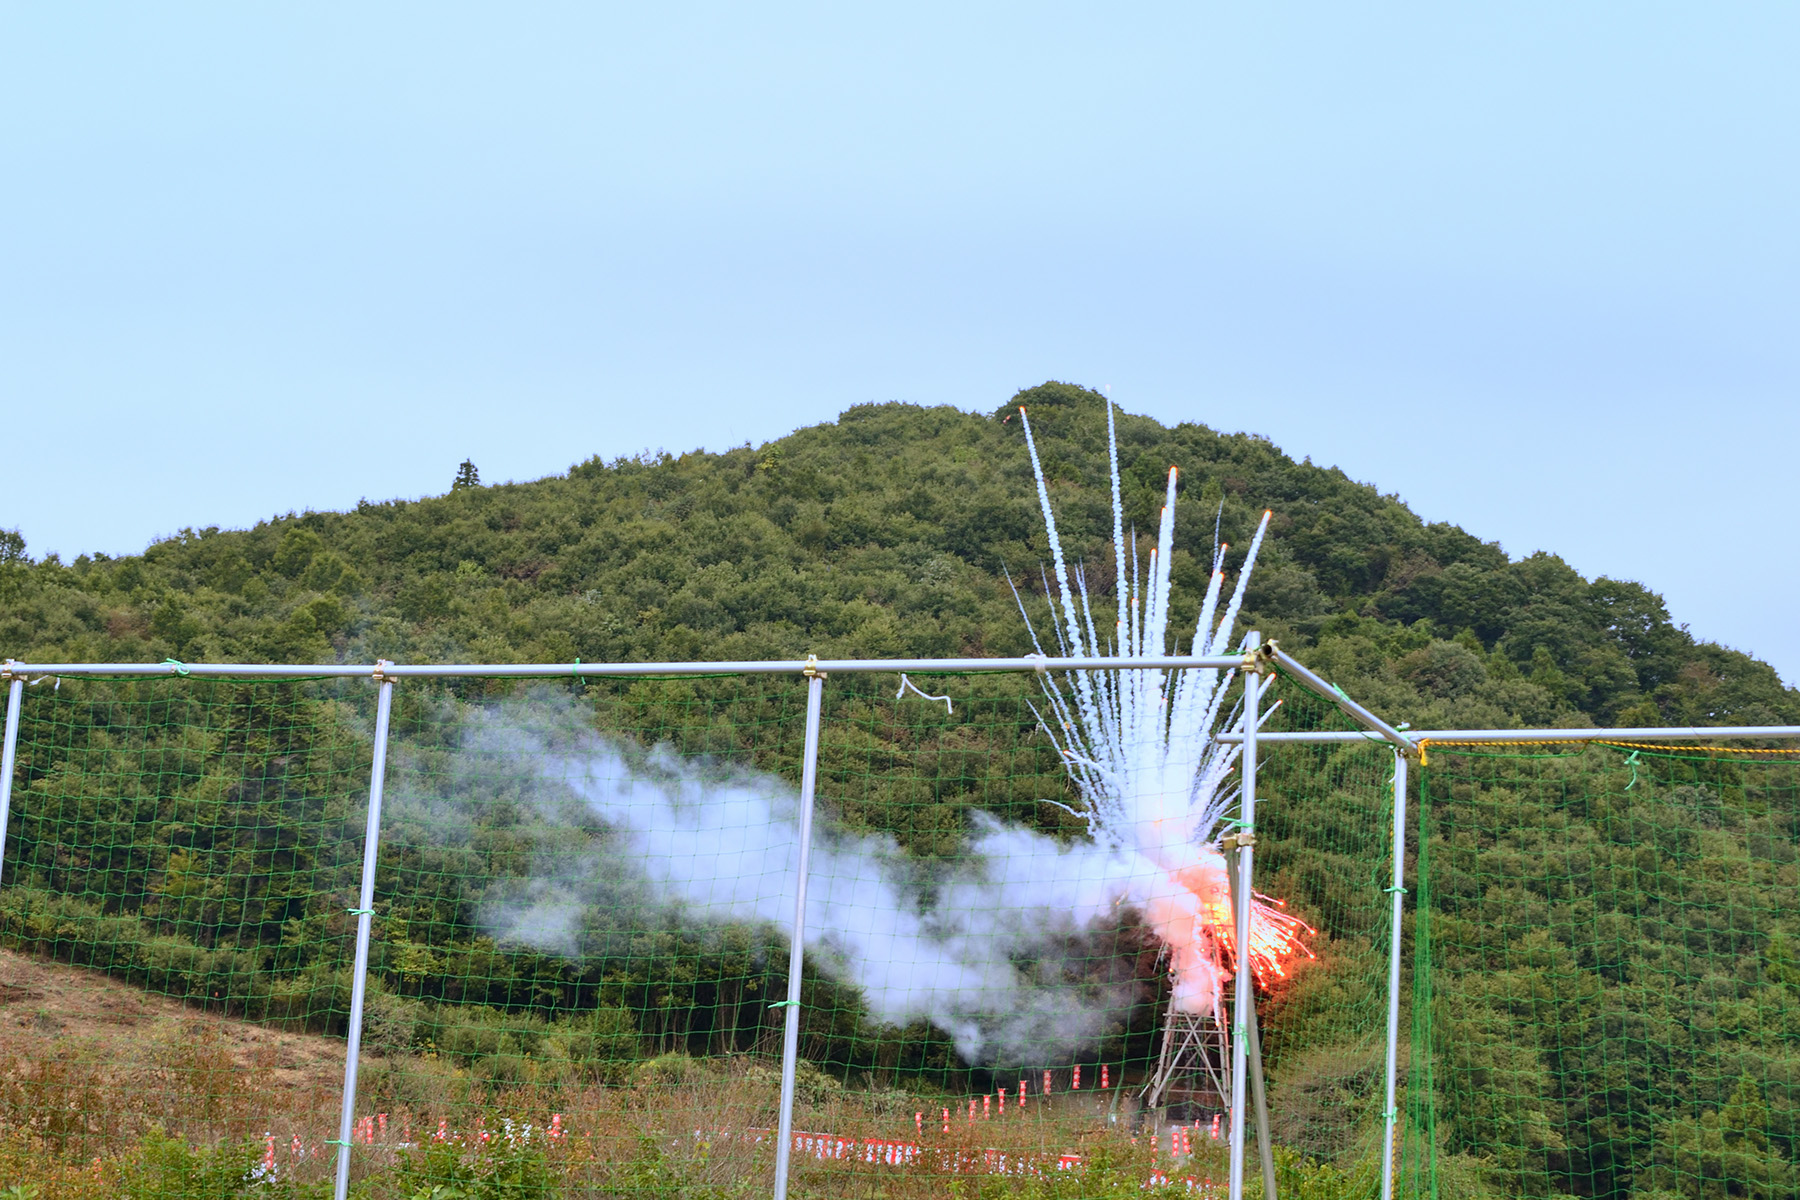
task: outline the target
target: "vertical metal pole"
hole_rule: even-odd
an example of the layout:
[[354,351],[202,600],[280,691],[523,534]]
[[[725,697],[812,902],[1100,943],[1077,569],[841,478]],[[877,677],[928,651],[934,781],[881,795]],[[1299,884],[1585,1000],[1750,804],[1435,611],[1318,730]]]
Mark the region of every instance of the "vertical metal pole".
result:
[[823,674],[809,665],[807,672],[808,681],[807,718],[799,815],[795,913],[792,927],[787,997],[783,1004],[786,1016],[773,1200],[786,1200],[792,1144],[792,1120],[797,1065],[806,904],[821,718]]
[[8,700],[5,720],[3,751],[0,751],[0,880],[3,880],[5,842],[10,808],[10,796],[16,761],[16,748],[24,680],[11,670],[12,664],[9,659],[5,676],[9,679]]
[[[1254,1002],[1253,984],[1249,961],[1253,845],[1257,756],[1256,737],[1261,678],[1255,670],[1244,670],[1244,732],[1237,862],[1237,894],[1246,900],[1234,908],[1236,963],[1233,1010],[1232,1081],[1229,1140],[1229,1200],[1242,1200],[1244,1179],[1244,1137],[1248,1033],[1245,1016]],[[1260,647],[1260,633],[1250,632],[1244,645],[1248,656]]]
[[1396,1092],[1402,950],[1403,887],[1408,775],[1408,760],[1403,754],[1396,752],[1394,761],[1393,866],[1389,977],[1383,1149],[1381,1187],[1381,1200],[1393,1200],[1394,1148],[1397,1118]]
[[[1251,1101],[1254,1107],[1255,1125],[1265,1200],[1277,1200],[1275,1177],[1257,1009],[1253,1001],[1244,1011],[1247,1034],[1247,1064],[1251,1087]],[[1233,912],[1238,904],[1237,855],[1244,853],[1244,848],[1234,849],[1228,874]]]
[[379,689],[359,902],[355,913],[358,919],[344,1081],[339,1132],[334,1200],[347,1200],[362,1022],[373,911],[372,907],[391,709],[393,678],[382,670],[392,664],[384,660],[377,664],[375,674]]

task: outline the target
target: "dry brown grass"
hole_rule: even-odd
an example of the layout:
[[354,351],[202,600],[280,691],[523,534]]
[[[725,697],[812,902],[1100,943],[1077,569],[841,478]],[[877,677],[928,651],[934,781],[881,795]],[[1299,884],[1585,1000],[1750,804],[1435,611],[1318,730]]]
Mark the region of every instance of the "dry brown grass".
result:
[[[241,1146],[274,1135],[281,1181],[321,1185],[333,1171],[343,1042],[264,1028],[143,994],[97,973],[0,953],[0,1188],[19,1181],[40,1185],[44,1199],[120,1196],[158,1129],[195,1148]],[[469,1067],[429,1054],[364,1059],[358,1111],[386,1116],[386,1137],[354,1149],[355,1176],[371,1198],[391,1196],[407,1138],[429,1144],[442,1122],[457,1148],[443,1152],[483,1171],[504,1145],[506,1124],[534,1131],[523,1152],[541,1156],[557,1194],[724,1198],[767,1194],[772,1176],[780,1074],[771,1061],[749,1057],[703,1062],[673,1057],[642,1063],[618,1086],[583,1084],[574,1064],[533,1060],[525,1070],[495,1072],[490,1063]],[[1041,1098],[969,1121],[966,1100],[851,1088],[810,1070],[804,1075],[796,1106],[795,1129],[845,1139],[851,1144],[829,1157],[796,1153],[791,1188],[795,1197],[899,1197],[1032,1192],[1060,1194],[1077,1180],[1057,1167],[1060,1155],[1077,1152],[1134,1195],[1154,1162],[1147,1142],[1134,1143],[1117,1091]],[[905,1165],[884,1161],[866,1138],[916,1145]],[[561,1113],[566,1136],[553,1146],[542,1135],[552,1113]],[[1084,1195],[1108,1194],[1101,1177],[1085,1172]],[[1196,1175],[1218,1174],[1211,1163],[1191,1169]]]
[[150,996],[91,971],[64,967],[0,950],[0,1127],[10,1134],[38,1139],[62,1157],[87,1158],[114,1153],[156,1127],[205,1145],[260,1136],[272,1121],[312,1126],[322,1114],[335,1113],[342,1072],[342,1043],[209,1016],[183,1004]]

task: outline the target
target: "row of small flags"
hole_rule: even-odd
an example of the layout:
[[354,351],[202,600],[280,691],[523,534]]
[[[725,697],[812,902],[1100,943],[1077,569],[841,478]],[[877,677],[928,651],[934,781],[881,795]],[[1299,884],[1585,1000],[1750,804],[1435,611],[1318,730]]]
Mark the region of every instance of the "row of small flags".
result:
[[[821,1159],[859,1159],[864,1162],[897,1166],[913,1165],[923,1160],[927,1148],[920,1144],[880,1138],[849,1138],[833,1135],[796,1132],[794,1149]],[[562,1113],[552,1113],[547,1127],[503,1118],[498,1130],[489,1130],[484,1117],[477,1117],[473,1134],[467,1140],[474,1146],[485,1146],[497,1137],[512,1145],[539,1136],[552,1145],[560,1144],[567,1135]],[[940,1170],[958,1172],[977,1165],[1002,1174],[1035,1169],[1016,1156],[997,1150],[983,1150],[978,1157],[939,1149]],[[351,1143],[364,1145],[389,1144],[389,1116],[384,1112],[362,1117],[353,1126]],[[1199,1125],[1170,1128],[1170,1153],[1177,1158],[1193,1154],[1193,1136]],[[258,1175],[271,1178],[277,1170],[277,1140],[271,1132],[265,1139],[265,1152]],[[992,1119],[997,1094],[999,1116],[1006,1113],[1008,1088],[981,1097],[982,1119]],[[448,1120],[441,1120],[430,1141],[440,1144],[464,1142],[463,1133],[450,1130]],[[312,1151],[297,1134],[291,1140],[291,1154],[297,1163]],[[1021,1079],[1014,1094],[1015,1107],[1022,1112],[1027,1107],[1027,1080]],[[1081,1166],[1080,1155],[1060,1154],[1056,1163],[1059,1171]],[[402,1125],[398,1146],[405,1149],[414,1146],[410,1122]],[[1211,1192],[1211,1183],[1186,1178],[1187,1191]],[[1220,1115],[1214,1114],[1207,1134],[1214,1142],[1220,1138]],[[1042,1077],[1042,1096],[1052,1093],[1052,1072],[1045,1070]],[[943,1133],[950,1133],[950,1108],[939,1110]],[[1152,1184],[1167,1185],[1169,1178],[1153,1165]],[[1102,1064],[1100,1088],[1110,1089],[1110,1068]],[[976,1121],[976,1099],[970,1098],[966,1115],[969,1123]],[[1080,1066],[1074,1068],[1071,1090],[1081,1090]],[[918,1136],[924,1137],[922,1109],[914,1114]],[[753,1140],[760,1142],[772,1132],[767,1130],[750,1130]],[[1151,1140],[1151,1156],[1154,1165],[1161,1138]]]
[[[983,1095],[979,1102],[982,1118],[990,1119],[994,1116],[995,1100],[997,1093],[999,1115],[1004,1116],[1007,1108],[1008,1088],[1000,1087],[996,1092]],[[1016,1109],[1023,1111],[1028,1104],[1028,1079],[1019,1079],[1013,1095]],[[1045,1070],[1042,1075],[1041,1096],[1049,1096],[1052,1092],[1053,1076],[1051,1071]],[[1100,1089],[1110,1089],[1110,1069],[1104,1063],[1101,1067]],[[977,1100],[972,1096],[968,1101],[967,1120],[972,1123],[976,1120]],[[947,1134],[950,1129],[950,1108],[941,1108],[942,1131]],[[1073,1068],[1072,1091],[1081,1090],[1081,1069],[1078,1065]],[[919,1135],[923,1137],[923,1111],[914,1114]]]
[[[862,1138],[798,1131],[793,1134],[793,1151],[820,1161],[849,1161],[896,1167],[918,1166],[933,1160],[939,1173],[966,1173],[981,1169],[989,1173],[1042,1176],[1049,1160],[992,1149],[958,1151],[883,1138]],[[1162,1169],[1154,1165],[1154,1149],[1160,1139],[1152,1139],[1153,1163],[1148,1183],[1153,1186],[1167,1186],[1178,1182],[1189,1192],[1211,1197],[1217,1193],[1212,1181],[1185,1177],[1175,1181]],[[1085,1164],[1081,1155],[1063,1152],[1056,1157],[1055,1171],[1077,1170]],[[1170,1139],[1188,1153],[1192,1152],[1191,1141],[1178,1140],[1184,1127],[1173,1127]],[[761,1143],[774,1134],[765,1128],[748,1131],[753,1142]]]
[[[851,1161],[899,1167],[920,1165],[933,1158],[942,1173],[960,1173],[980,1168],[1003,1174],[1042,1174],[1037,1160],[999,1150],[956,1151],[889,1139],[847,1137],[838,1135],[794,1131],[793,1150],[821,1161]],[[1065,1153],[1057,1156],[1056,1170],[1071,1170],[1082,1166],[1082,1156]],[[761,1143],[773,1135],[773,1130],[753,1129],[747,1132],[754,1143]]]
[[[497,1139],[513,1145],[540,1137],[553,1145],[560,1144],[566,1136],[562,1113],[552,1113],[549,1125],[541,1127],[529,1122],[519,1122],[504,1117],[497,1129],[488,1129],[485,1117],[477,1116],[474,1132],[467,1140],[471,1145],[484,1146]],[[389,1143],[389,1115],[383,1112],[359,1118],[352,1126],[351,1144],[358,1145],[393,1144],[402,1149],[415,1147],[409,1122],[402,1124],[399,1142]],[[272,1178],[277,1171],[277,1138],[268,1132],[265,1136],[265,1152],[256,1174],[260,1178]],[[450,1130],[448,1120],[441,1120],[430,1140],[440,1144],[464,1142],[463,1133]],[[294,1135],[290,1147],[292,1161],[299,1162],[321,1150],[317,1144],[307,1145],[299,1135]]]

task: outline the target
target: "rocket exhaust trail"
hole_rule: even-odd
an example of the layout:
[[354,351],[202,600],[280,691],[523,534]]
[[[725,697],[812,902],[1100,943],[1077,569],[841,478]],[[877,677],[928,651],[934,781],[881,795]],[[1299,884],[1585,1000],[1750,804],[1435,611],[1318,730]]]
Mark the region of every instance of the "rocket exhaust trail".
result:
[[[1082,802],[1072,813],[1083,818],[1093,841],[1121,865],[1120,883],[1169,952],[1176,1006],[1188,1012],[1218,1012],[1222,983],[1235,969],[1234,925],[1225,861],[1218,844],[1239,797],[1232,774],[1242,746],[1220,746],[1213,735],[1240,720],[1227,705],[1233,677],[1212,668],[1170,671],[1076,671],[1058,685],[1046,679],[1039,725],[1056,745]],[[1170,467],[1155,547],[1143,572],[1134,549],[1128,577],[1114,409],[1107,401],[1117,599],[1114,637],[1100,642],[1085,577],[1068,569],[1028,415],[1019,409],[1052,553],[1051,602],[1058,648],[1067,655],[1128,657],[1176,653],[1168,623],[1178,469]],[[1191,646],[1194,655],[1226,654],[1271,514],[1265,511],[1222,613],[1225,546],[1219,544]],[[1253,896],[1248,961],[1259,982],[1283,976],[1291,959],[1312,956],[1303,939],[1311,928],[1265,897]],[[1033,628],[1033,645],[1045,652]]]

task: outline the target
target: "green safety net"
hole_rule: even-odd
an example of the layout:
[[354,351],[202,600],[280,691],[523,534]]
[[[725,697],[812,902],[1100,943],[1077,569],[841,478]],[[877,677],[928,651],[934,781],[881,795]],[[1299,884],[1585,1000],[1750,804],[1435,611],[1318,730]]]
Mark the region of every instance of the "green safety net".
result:
[[[1383,1125],[1391,911],[1394,752],[1373,735],[1350,743],[1266,743],[1259,749],[1256,890],[1283,901],[1317,930],[1309,942],[1318,957],[1258,1000],[1269,1085],[1270,1120],[1282,1195],[1302,1193],[1345,1199],[1378,1196]],[[1270,694],[1282,703],[1266,731],[1346,731],[1356,728],[1333,705],[1279,677]],[[1259,1187],[1253,1151],[1245,1194]]]
[[[353,1185],[369,1196],[728,1195],[766,1190],[773,1172],[807,684],[790,676],[536,682],[403,680],[395,686],[351,1154]],[[0,895],[0,997],[10,1036],[0,1046],[0,1185],[38,1183],[55,1195],[296,1193],[327,1187],[334,1166],[377,688],[369,681],[229,682],[53,680],[27,690]],[[1059,756],[1039,727],[1037,678],[980,674],[912,678],[841,675],[825,682],[790,1194],[940,1195],[952,1183],[1101,1196],[1224,1180],[1208,1099],[1191,1086],[1148,1113],[1137,1101],[1159,1060],[1170,968],[1131,906],[1093,907],[1099,881],[1082,874],[1084,833]],[[1392,754],[1380,743],[1263,747],[1257,885],[1314,928],[1313,954],[1259,995],[1282,1186],[1320,1196],[1373,1196],[1382,1109]],[[1346,728],[1337,711],[1283,681],[1272,729]]]
[[368,790],[373,689],[368,684],[233,682],[192,679],[125,680],[45,679],[24,689],[0,897],[0,1188],[31,1184],[47,1196],[168,1194],[187,1169],[245,1176],[266,1158],[273,1130],[316,1163],[335,1132],[351,993],[353,934]]
[[1800,761],[1790,752],[1625,745],[1525,747],[1430,746],[1422,775],[1412,1045],[1403,1192],[1416,1196],[1709,1198],[1800,1196],[1800,964]]

